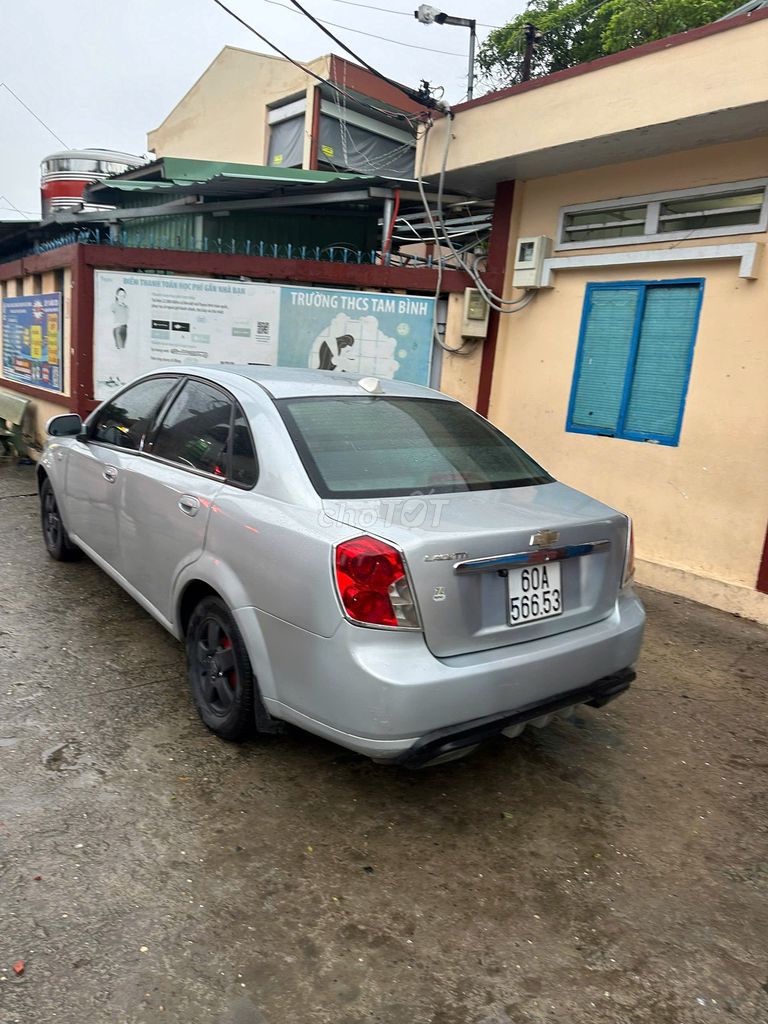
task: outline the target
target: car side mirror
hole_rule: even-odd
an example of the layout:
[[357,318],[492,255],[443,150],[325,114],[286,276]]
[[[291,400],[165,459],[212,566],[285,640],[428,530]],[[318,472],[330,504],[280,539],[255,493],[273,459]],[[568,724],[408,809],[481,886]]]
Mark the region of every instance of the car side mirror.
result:
[[76,437],[82,434],[84,430],[83,423],[80,416],[71,412],[70,414],[63,414],[52,417],[46,424],[46,431],[49,436],[54,437]]

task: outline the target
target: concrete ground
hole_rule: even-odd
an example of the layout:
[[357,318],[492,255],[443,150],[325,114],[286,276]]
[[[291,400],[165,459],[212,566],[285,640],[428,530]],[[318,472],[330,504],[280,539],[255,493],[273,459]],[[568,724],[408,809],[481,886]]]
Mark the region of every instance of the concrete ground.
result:
[[225,744],[204,729],[186,698],[182,649],[91,563],[57,564],[48,559],[39,537],[33,470],[4,466],[0,470],[0,996],[1,1024],[359,1024],[673,1024],[768,1021],[768,730],[765,709],[768,633],[756,625],[667,595],[645,592],[650,624],[638,681],[628,695],[602,711],[585,710],[577,720],[493,743],[466,761],[416,773],[384,768],[300,732],[239,747]]

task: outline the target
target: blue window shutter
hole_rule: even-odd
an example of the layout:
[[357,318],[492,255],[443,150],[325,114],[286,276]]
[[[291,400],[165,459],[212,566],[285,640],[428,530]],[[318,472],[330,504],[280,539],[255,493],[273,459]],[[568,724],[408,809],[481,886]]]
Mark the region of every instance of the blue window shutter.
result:
[[676,439],[687,381],[700,297],[700,286],[696,284],[666,286],[647,286],[646,296],[631,389],[622,431],[666,439]]
[[613,433],[617,431],[628,359],[631,347],[640,293],[637,287],[604,288],[590,289],[587,294],[587,306],[583,323],[570,426],[584,428],[602,433]]

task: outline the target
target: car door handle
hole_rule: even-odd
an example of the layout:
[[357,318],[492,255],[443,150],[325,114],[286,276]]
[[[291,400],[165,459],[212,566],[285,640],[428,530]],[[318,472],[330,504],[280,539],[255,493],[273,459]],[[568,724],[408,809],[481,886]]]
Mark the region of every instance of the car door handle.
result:
[[178,508],[185,514],[191,517],[196,515],[200,508],[200,503],[199,499],[191,495],[182,495],[178,502]]
[[107,482],[112,483],[116,482],[118,475],[118,471],[115,467],[111,466],[107,466],[103,471],[103,477]]

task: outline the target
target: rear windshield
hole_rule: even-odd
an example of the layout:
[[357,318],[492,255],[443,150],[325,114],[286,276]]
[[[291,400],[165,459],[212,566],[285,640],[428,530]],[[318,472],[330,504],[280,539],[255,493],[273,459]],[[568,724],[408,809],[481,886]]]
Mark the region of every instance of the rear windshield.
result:
[[428,398],[354,397],[287,398],[276,402],[314,486],[322,498],[392,496],[519,487],[552,482],[552,478],[510,440],[481,417],[456,402]]

